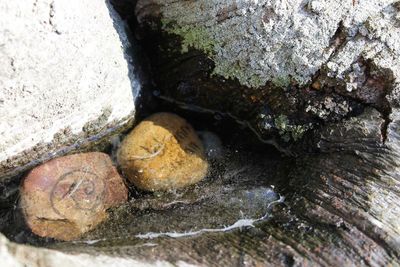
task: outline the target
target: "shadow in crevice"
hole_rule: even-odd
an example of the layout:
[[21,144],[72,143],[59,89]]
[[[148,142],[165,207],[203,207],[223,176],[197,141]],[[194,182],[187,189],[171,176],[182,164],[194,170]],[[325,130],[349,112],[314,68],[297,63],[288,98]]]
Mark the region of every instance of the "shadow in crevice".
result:
[[150,68],[147,60],[142,50],[129,27],[127,21],[130,18],[129,13],[134,14],[134,9],[136,0],[115,1],[109,0],[105,0],[105,3],[108,9],[110,17],[113,21],[113,25],[119,37],[128,69],[128,73],[127,74],[131,82],[132,96],[132,101],[134,101],[135,107],[135,117],[136,121],[140,121],[140,119],[149,114],[145,108],[154,106],[152,99],[151,90],[152,87],[149,76]]

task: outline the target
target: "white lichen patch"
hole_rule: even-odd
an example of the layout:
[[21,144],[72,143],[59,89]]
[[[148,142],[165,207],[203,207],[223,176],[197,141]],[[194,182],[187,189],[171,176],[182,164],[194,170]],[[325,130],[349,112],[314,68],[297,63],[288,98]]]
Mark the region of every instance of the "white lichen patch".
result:
[[[374,59],[378,66],[388,64],[399,58],[400,41],[398,28],[394,25],[399,22],[394,4],[396,0],[366,1],[332,0],[242,0],[231,1],[219,0],[194,1],[154,0],[159,6],[167,31],[180,35],[183,39],[183,52],[191,47],[203,50],[215,61],[214,73],[229,78],[235,78],[243,85],[251,87],[259,87],[270,81],[279,86],[288,85],[293,79],[300,84],[307,84],[313,75],[325,65],[333,77],[343,78],[342,74],[361,56]],[[338,30],[342,30],[345,37],[339,45],[334,44],[334,37]],[[398,62],[390,68],[397,68],[394,72],[399,72]],[[349,84],[349,90],[353,90],[353,85]]]
[[339,115],[341,117],[347,115],[351,110],[351,108],[349,104],[346,100],[344,100],[340,102],[336,101],[331,97],[327,96],[323,101],[319,102],[309,102],[307,106],[305,111],[318,117],[323,120],[328,118],[330,115],[335,114]]

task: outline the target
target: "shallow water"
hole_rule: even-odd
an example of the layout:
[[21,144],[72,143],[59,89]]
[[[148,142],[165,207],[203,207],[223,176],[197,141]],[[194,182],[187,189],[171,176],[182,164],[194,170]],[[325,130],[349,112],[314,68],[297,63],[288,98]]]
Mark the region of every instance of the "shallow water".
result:
[[[237,254],[238,249],[257,251],[257,241],[249,242],[256,235],[261,235],[273,214],[274,207],[284,204],[284,196],[278,193],[275,185],[279,180],[284,162],[281,158],[263,153],[251,152],[240,146],[240,150],[225,145],[223,158],[212,161],[211,172],[205,180],[194,186],[173,192],[152,194],[140,192],[133,192],[133,198],[126,204],[111,211],[109,220],[85,235],[79,240],[68,242],[50,242],[43,245],[47,247],[72,253],[85,252],[89,253],[142,258],[147,261],[162,259],[174,262],[178,260],[190,260],[223,250],[219,248],[212,248],[211,243],[218,247],[222,244],[227,253]],[[240,247],[236,242],[248,242]]]
[[[223,243],[227,240],[228,244],[232,242],[231,238],[240,240],[264,227],[273,216],[273,208],[284,203],[284,197],[276,187],[285,178],[288,159],[283,158],[270,146],[254,146],[243,133],[235,130],[233,135],[222,131],[218,133],[220,141],[215,133],[206,132],[210,129],[198,124],[196,128],[202,130],[201,135],[205,140],[211,166],[209,174],[204,180],[196,185],[172,192],[145,193],[130,187],[130,202],[110,211],[109,219],[77,241],[61,242],[55,240],[37,237],[26,228],[18,207],[18,193],[16,180],[3,189],[8,197],[1,202],[0,208],[2,215],[0,223],[0,230],[13,241],[75,253],[82,252],[123,256],[128,255],[150,259],[168,258],[182,250],[182,246],[199,244],[199,255],[207,253],[207,241],[210,237]],[[121,139],[115,136],[111,141],[115,148],[108,151],[112,157]],[[155,255],[154,250],[158,251]]]

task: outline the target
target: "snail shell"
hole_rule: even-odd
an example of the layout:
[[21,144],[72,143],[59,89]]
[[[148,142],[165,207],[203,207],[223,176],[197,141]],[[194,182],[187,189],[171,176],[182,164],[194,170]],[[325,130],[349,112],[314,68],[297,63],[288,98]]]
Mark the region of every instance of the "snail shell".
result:
[[127,201],[127,189],[108,156],[104,153],[94,152],[71,155],[55,159],[33,169],[24,179],[20,191],[21,195],[20,204],[26,223],[33,233],[43,237],[50,237],[62,240],[70,240],[78,238],[83,233],[88,231],[107,218],[106,209]]
[[150,191],[171,190],[191,185],[196,183],[203,179],[206,175],[208,170],[208,164],[206,159],[203,145],[193,128],[183,118],[171,113],[156,113],[144,120],[127,135],[123,141],[117,155],[118,161],[126,177],[137,187],[144,190]]

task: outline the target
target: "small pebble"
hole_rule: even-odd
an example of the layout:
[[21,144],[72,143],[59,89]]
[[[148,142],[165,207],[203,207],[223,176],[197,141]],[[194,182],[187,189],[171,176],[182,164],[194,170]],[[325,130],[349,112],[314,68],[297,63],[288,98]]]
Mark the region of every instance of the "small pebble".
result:
[[20,206],[27,225],[34,233],[42,237],[49,237],[66,241],[77,239],[84,233],[92,229],[107,218],[107,209],[126,202],[128,197],[128,191],[121,177],[107,154],[96,152],[70,155],[51,160],[33,169],[24,179],[20,191],[21,196]]
[[135,186],[143,190],[150,191],[156,191],[171,190],[191,185],[196,183],[203,179],[206,175],[208,170],[208,164],[203,145],[193,128],[182,118],[174,114],[168,113],[156,113],[143,121],[128,134],[123,141],[117,155],[118,161],[124,174]]

